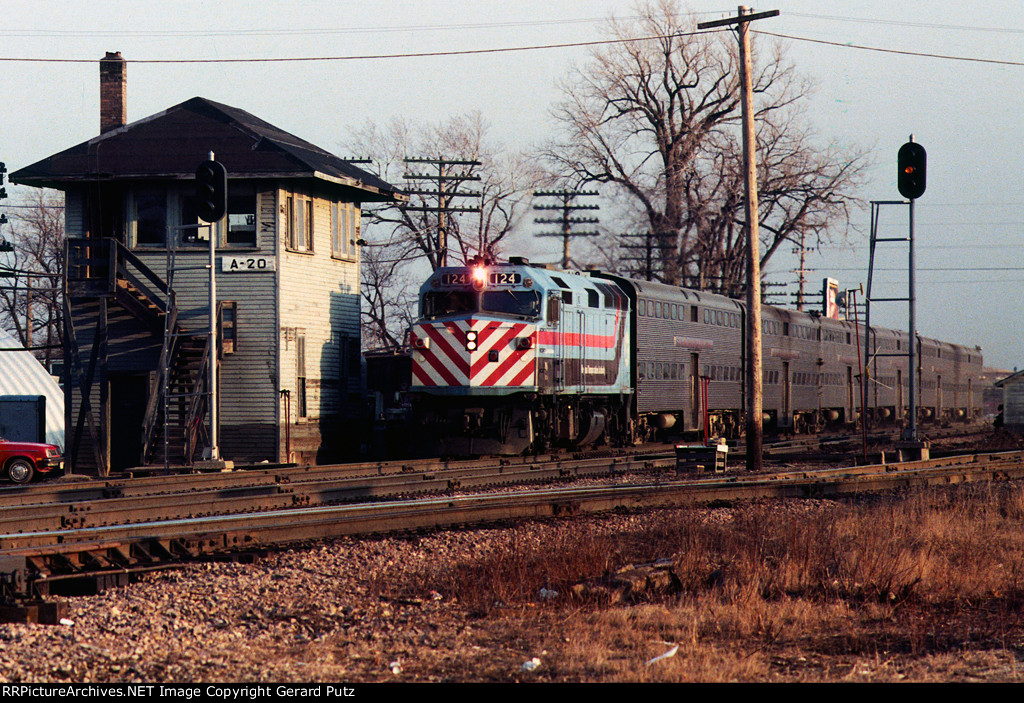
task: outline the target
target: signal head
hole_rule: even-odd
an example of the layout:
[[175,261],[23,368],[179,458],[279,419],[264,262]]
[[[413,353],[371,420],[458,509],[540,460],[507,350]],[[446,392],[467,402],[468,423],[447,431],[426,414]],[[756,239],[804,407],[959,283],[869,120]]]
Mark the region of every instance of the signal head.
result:
[[919,198],[925,192],[926,184],[926,151],[921,145],[914,142],[907,142],[898,150],[898,165],[897,184],[900,194],[911,200]]
[[202,163],[196,170],[196,207],[199,218],[208,223],[215,223],[225,216],[227,206],[227,175],[226,168],[219,162],[211,160]]

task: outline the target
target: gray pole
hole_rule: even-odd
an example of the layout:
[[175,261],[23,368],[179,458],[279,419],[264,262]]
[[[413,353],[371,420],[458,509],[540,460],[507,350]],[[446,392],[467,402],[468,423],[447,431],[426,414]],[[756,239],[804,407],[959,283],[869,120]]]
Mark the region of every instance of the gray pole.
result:
[[[210,405],[209,409],[210,425],[210,460],[220,460],[218,441],[218,421],[217,372],[216,286],[215,251],[221,223],[223,218],[219,222],[210,224],[209,264],[209,296],[208,367],[209,373],[208,380]],[[209,160],[214,161],[214,152],[210,151]]]
[[908,356],[909,376],[908,386],[909,394],[909,423],[905,431],[904,440],[914,441],[918,440],[916,423],[917,413],[917,399],[916,380],[917,350],[915,308],[916,293],[915,288],[915,255],[914,246],[915,200],[911,199],[909,205],[909,272],[908,276],[909,288],[909,331],[908,335],[910,347]]

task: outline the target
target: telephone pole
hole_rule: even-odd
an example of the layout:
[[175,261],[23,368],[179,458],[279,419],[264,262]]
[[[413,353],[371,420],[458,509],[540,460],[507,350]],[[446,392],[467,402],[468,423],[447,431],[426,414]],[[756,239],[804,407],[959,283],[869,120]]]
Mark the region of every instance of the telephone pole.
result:
[[763,429],[762,425],[763,407],[762,389],[760,264],[759,259],[759,226],[756,160],[756,141],[753,112],[752,66],[749,42],[749,22],[779,15],[779,10],[751,14],[748,7],[740,5],[738,9],[738,17],[697,24],[698,29],[735,25],[738,31],[741,74],[740,81],[742,96],[743,142],[745,169],[745,211],[748,248],[747,273],[747,335],[747,377],[746,382],[748,415],[746,425],[747,468],[753,472],[762,468]]
[[800,242],[799,246],[793,248],[793,253],[799,254],[799,268],[794,271],[797,275],[798,290],[796,294],[796,309],[803,312],[806,298],[805,289],[808,281],[807,274],[809,271],[806,266],[806,260],[807,254],[815,250],[806,246],[806,232],[802,231],[800,235]]
[[[661,251],[665,249],[676,247],[674,243],[669,244],[662,241],[661,237],[649,231],[642,233],[627,233],[620,235],[620,239],[625,241],[642,238],[644,243],[640,244],[634,244],[624,243],[620,244],[622,249],[631,250],[640,250],[643,255],[635,256],[623,256],[623,261],[633,261],[642,264],[641,275],[648,281],[654,281],[655,262],[662,260]],[[658,256],[654,257],[657,250]]]
[[535,223],[542,224],[560,224],[560,232],[544,232],[537,235],[543,237],[561,237],[563,241],[562,269],[566,269],[570,266],[569,242],[572,237],[595,236],[599,235],[596,230],[584,231],[573,231],[572,226],[582,224],[595,224],[600,221],[595,217],[573,217],[571,213],[581,210],[599,210],[599,205],[584,205],[576,203],[576,198],[586,196],[596,196],[599,192],[593,191],[550,190],[552,191],[535,191],[534,195],[538,197],[554,197],[561,201],[558,205],[534,205],[534,210],[551,211],[558,211],[560,215],[543,218],[535,218]]
[[[481,198],[481,192],[460,191],[459,186],[465,182],[481,180],[480,176],[472,172],[473,167],[481,165],[481,161],[438,158],[405,158],[405,164],[425,164],[435,167],[438,172],[429,174],[407,173],[403,177],[408,180],[433,182],[435,188],[410,188],[405,191],[411,195],[419,195],[424,205],[417,206],[409,204],[402,206],[403,211],[434,212],[437,218],[437,226],[436,237],[433,241],[434,256],[428,254],[433,270],[446,266],[448,253],[448,220],[451,213],[462,213],[479,212],[480,206],[458,206],[453,204],[456,198]],[[427,205],[426,200],[427,196],[436,199],[436,205]],[[462,167],[457,173],[452,167]]]

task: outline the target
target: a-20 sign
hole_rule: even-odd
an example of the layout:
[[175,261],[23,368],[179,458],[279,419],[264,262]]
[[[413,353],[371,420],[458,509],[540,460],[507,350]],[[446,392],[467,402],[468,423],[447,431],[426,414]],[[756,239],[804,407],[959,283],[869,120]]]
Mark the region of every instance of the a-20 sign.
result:
[[221,258],[222,266],[222,272],[230,273],[251,272],[273,272],[276,268],[276,258],[265,256],[224,256]]

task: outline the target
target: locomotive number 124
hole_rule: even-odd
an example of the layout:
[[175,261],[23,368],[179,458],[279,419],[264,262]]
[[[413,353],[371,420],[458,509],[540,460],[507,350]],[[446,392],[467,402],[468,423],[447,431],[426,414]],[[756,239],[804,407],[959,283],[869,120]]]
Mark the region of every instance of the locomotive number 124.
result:
[[[488,285],[519,285],[522,281],[521,274],[516,272],[490,272],[488,278]],[[442,274],[441,279],[441,285],[471,285],[473,281],[472,274],[467,272],[456,273],[452,272]]]

